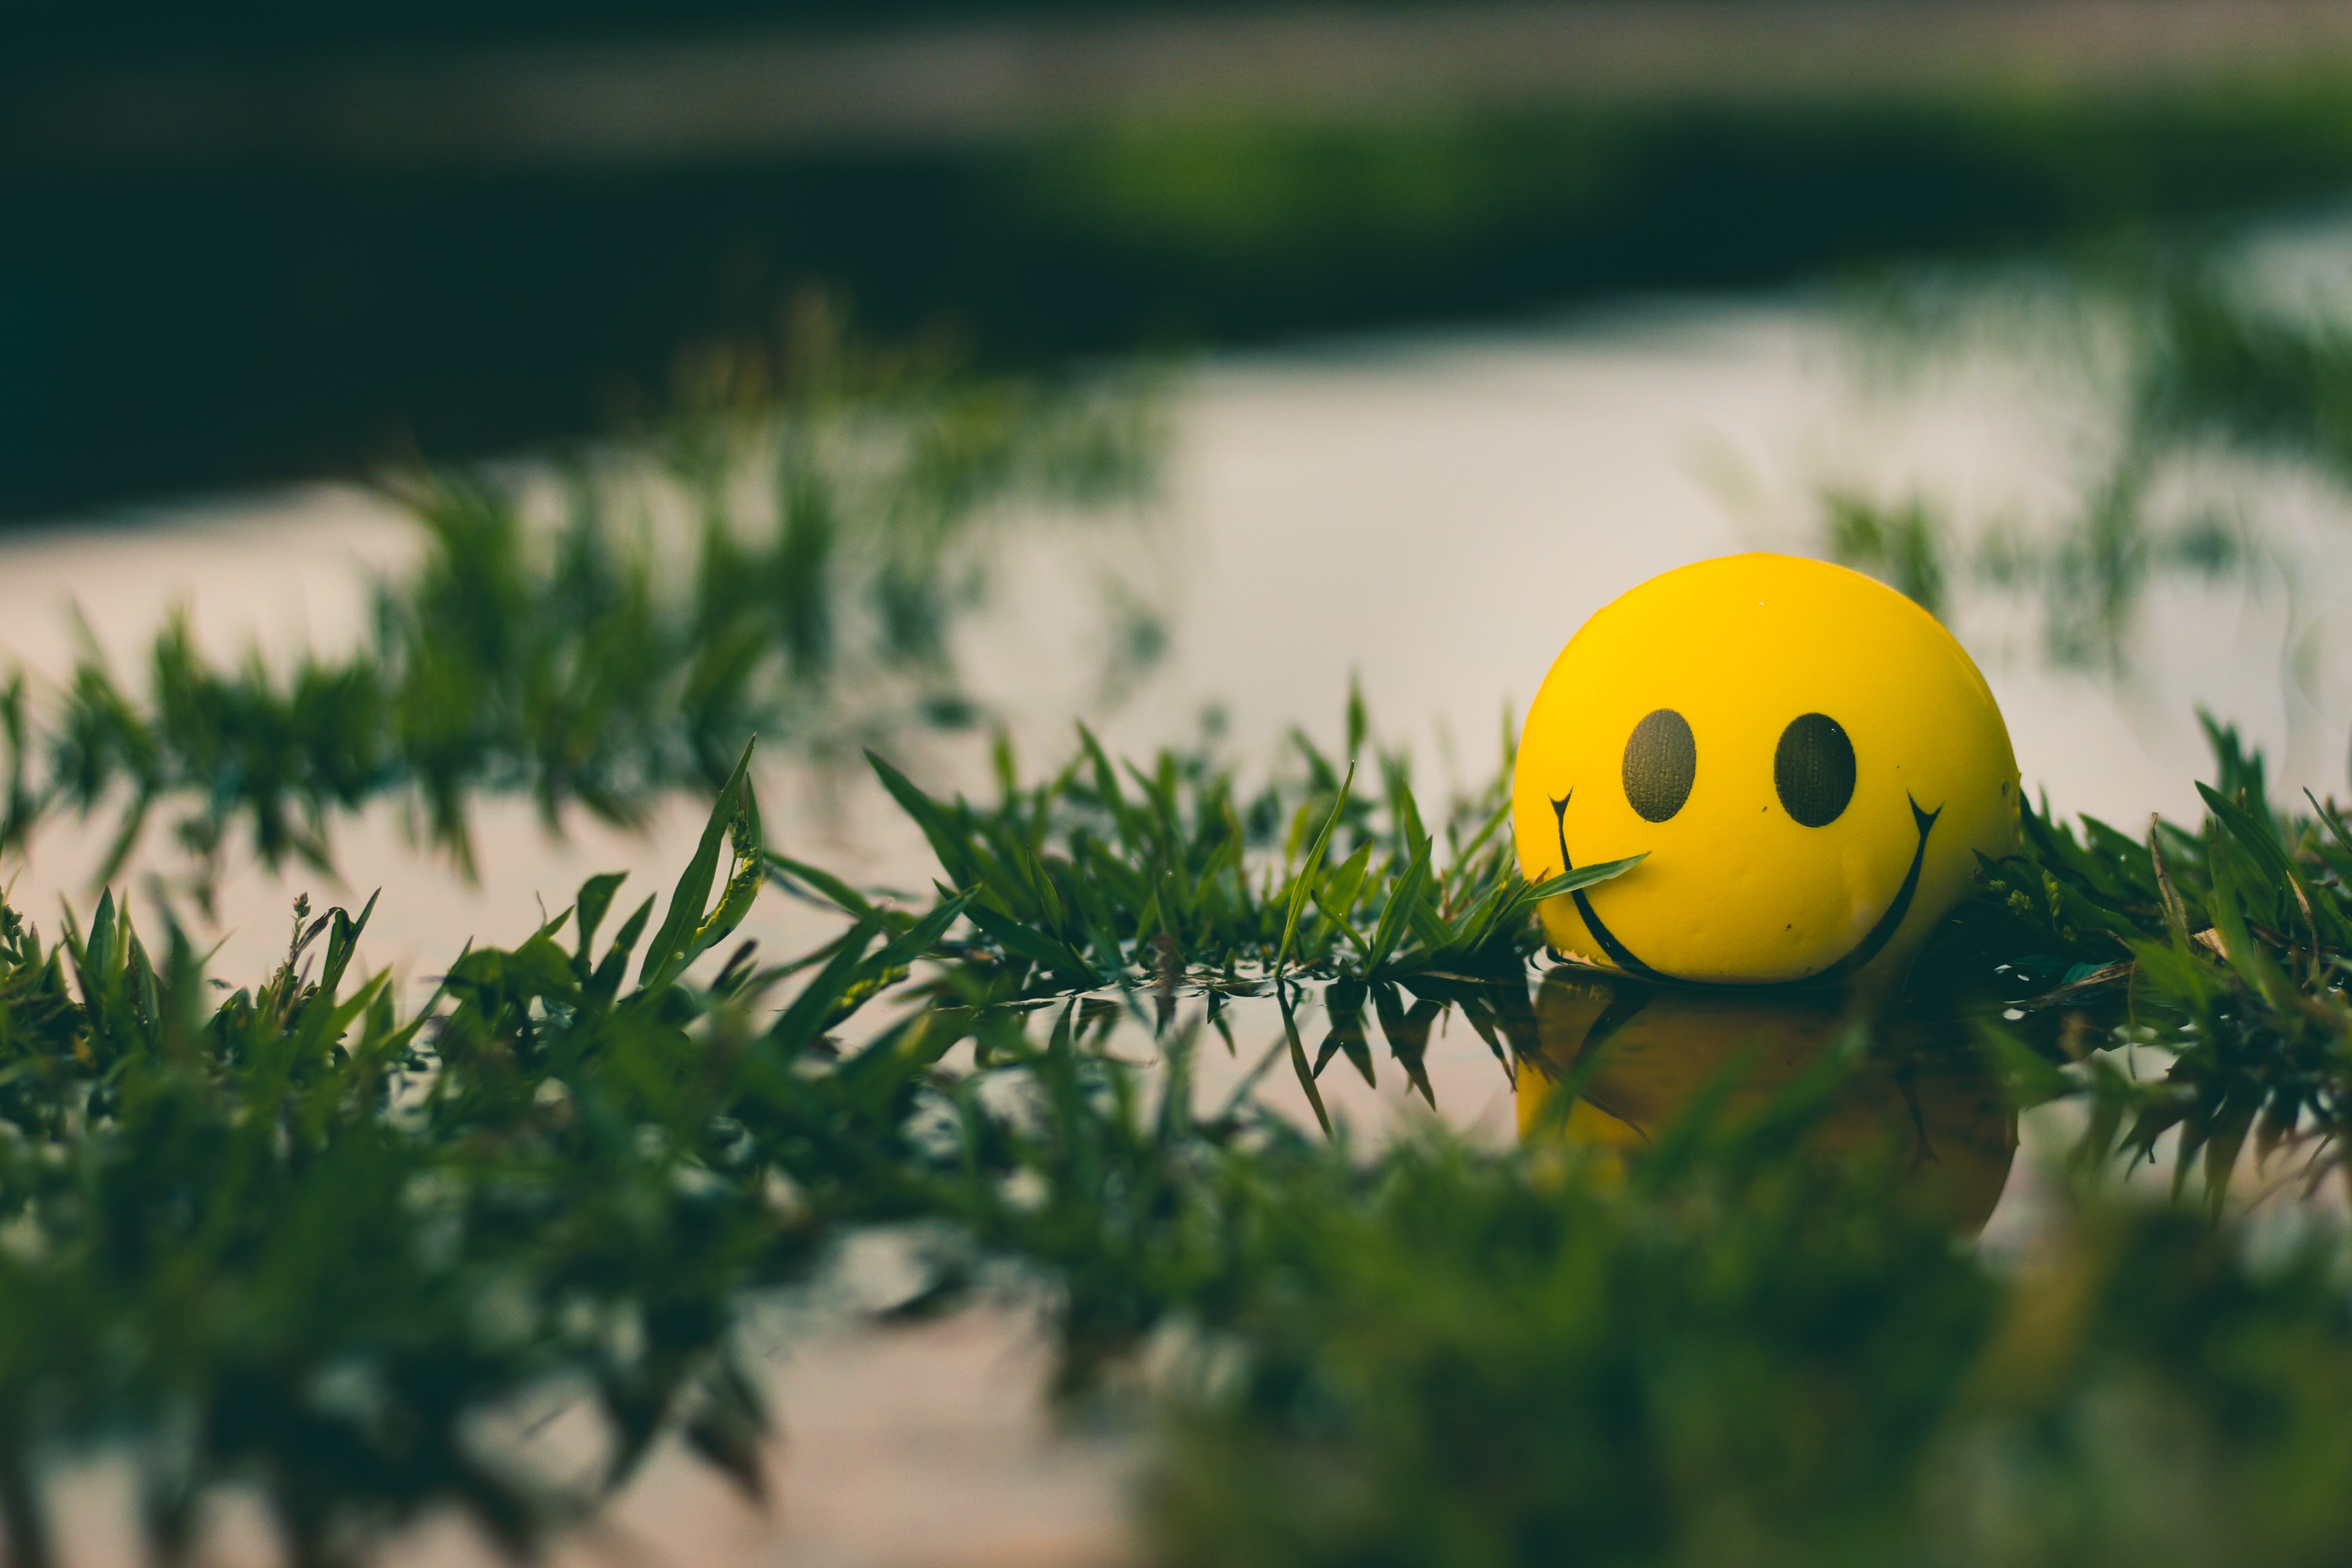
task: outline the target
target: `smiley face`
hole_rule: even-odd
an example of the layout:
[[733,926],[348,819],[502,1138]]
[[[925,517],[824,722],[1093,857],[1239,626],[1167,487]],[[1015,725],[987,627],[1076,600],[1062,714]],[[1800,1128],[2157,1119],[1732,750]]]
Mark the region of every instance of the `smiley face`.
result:
[[1537,881],[1568,868],[1643,855],[1628,873],[1544,904],[1546,936],[1560,952],[1644,979],[1749,985],[1817,985],[1898,976],[1937,923],[1967,892],[1979,853],[2002,855],[2015,847],[2020,782],[2005,726],[1990,689],[1968,655],[1932,616],[1891,588],[1843,568],[1794,557],[1750,553],[1685,566],[1638,586],[1594,615],[1557,658],[1527,717],[1514,776],[1513,826],[1523,874]]

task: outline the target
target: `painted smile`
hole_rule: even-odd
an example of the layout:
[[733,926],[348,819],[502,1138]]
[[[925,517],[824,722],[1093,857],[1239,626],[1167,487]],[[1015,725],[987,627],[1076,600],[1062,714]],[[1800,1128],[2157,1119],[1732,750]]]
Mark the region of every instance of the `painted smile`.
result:
[[[1907,914],[1921,877],[1929,836],[1943,808],[1926,812],[1908,795],[1918,839],[1906,874],[1890,906],[1859,943],[1827,969],[1790,980],[1754,984],[1753,988],[1822,985],[1842,982],[1866,965],[1889,942]],[[1585,924],[1609,958],[1626,973],[1643,979],[1682,984],[1725,984],[1720,982],[1690,981],[1659,971],[1635,955],[1601,921],[1584,890],[1577,889],[1570,894]],[[1574,868],[1565,841],[1564,816],[1573,791],[1552,803],[1563,871]]]

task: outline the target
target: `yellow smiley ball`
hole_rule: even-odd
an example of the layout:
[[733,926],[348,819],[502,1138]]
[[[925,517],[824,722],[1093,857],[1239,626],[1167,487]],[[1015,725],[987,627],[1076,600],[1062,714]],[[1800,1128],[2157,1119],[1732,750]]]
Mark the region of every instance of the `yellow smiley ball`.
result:
[[1966,895],[1980,853],[1998,857],[2015,846],[2020,781],[2006,728],[1987,683],[1958,643],[1923,608],[1870,577],[1818,561],[1755,552],[1696,563],[1644,582],[1594,615],[1558,656],[1528,715],[1514,774],[1513,825],[1523,875],[1537,882],[1563,870],[1641,855],[1632,870],[1541,906],[1547,938],[1561,952],[1645,979],[1747,985],[1874,983],[1901,973],[1939,921]]

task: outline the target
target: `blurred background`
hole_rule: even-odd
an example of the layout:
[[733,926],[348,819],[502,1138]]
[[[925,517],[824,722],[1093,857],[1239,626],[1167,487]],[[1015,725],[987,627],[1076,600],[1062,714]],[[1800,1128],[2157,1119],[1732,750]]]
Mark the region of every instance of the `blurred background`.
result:
[[[543,501],[607,458],[680,474],[709,456],[698,409],[804,408],[853,339],[872,386],[918,366],[1033,384],[1140,386],[1119,525],[989,528],[859,577],[823,564],[776,592],[817,616],[919,578],[920,626],[884,605],[880,663],[921,665],[923,727],[1001,729],[1028,759],[1059,758],[1080,715],[1135,752],[1211,734],[1255,766],[1298,728],[1331,739],[1353,681],[1393,733],[1467,788],[1490,774],[1507,718],[1586,614],[1654,571],[1743,547],[1822,553],[1880,574],[1943,615],[1990,672],[2029,779],[2062,810],[2195,812],[2204,708],[2268,749],[2287,786],[2343,784],[2352,668],[2325,611],[2340,595],[2352,445],[2352,7],[2310,0],[1638,0],[1294,5],[875,0],[118,4],[14,7],[0,69],[0,637],[32,686],[33,748],[53,753],[42,819],[178,790],[219,803],[326,774],[224,675],[218,712],[159,716],[107,752],[58,704],[110,660],[135,709],[173,612],[222,672],[350,655],[466,553],[414,489],[427,471]],[[574,811],[551,837],[518,799],[463,887],[401,848],[415,824],[362,811],[354,856],[425,878],[376,928],[397,957],[424,963],[451,930],[519,919],[604,864],[667,865],[671,837],[614,837]],[[694,479],[657,505],[623,486],[589,510],[662,517],[656,552],[697,572],[677,521],[700,509],[796,561],[773,448],[738,457],[730,500]],[[49,829],[19,895],[37,902],[176,860],[162,833],[121,839],[103,811]],[[808,681],[804,626],[776,679],[805,688],[786,735],[883,734],[872,692]],[[230,858],[226,919],[257,961],[294,887]],[[920,887],[921,847],[862,838],[824,781],[803,787],[839,851]],[[181,737],[186,776],[125,787],[109,767]],[[509,610],[556,580],[542,548],[514,556]],[[881,496],[839,527],[872,543],[906,506]],[[976,750],[914,761],[940,783],[985,776]],[[685,648],[711,623],[672,593]]]
[[0,517],[26,518],[141,497],[501,451],[561,435],[609,431],[665,405],[698,353],[766,335],[789,300],[822,286],[881,340],[948,342],[990,363],[1296,339],[1370,326],[1504,321],[1630,292],[1764,288],[1906,260],[2052,251],[2332,200],[2352,169],[2352,13],[2321,0],[1559,0],[1553,4],[1155,5],[1119,0],[676,0],[152,4],[29,0],[10,8],[0,94]]

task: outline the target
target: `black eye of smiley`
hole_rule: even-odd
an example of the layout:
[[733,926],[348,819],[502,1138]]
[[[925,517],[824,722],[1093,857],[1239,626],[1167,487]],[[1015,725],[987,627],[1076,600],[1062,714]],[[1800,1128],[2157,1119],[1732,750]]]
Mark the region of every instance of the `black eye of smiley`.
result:
[[1841,725],[1825,714],[1815,712],[1801,715],[1786,726],[1776,749],[1773,775],[1780,801],[1793,819],[1809,827],[1825,826],[1840,816],[1851,800],[1856,779],[1856,762],[1850,740]]
[[1696,742],[1689,723],[1678,711],[1662,708],[1646,715],[1636,724],[1626,745],[1622,764],[1622,784],[1627,799],[1640,816],[1653,823],[1666,821],[1679,812],[1690,795],[1696,773]]

